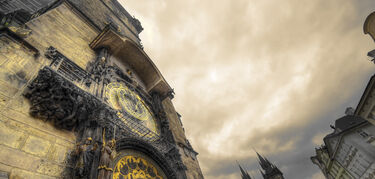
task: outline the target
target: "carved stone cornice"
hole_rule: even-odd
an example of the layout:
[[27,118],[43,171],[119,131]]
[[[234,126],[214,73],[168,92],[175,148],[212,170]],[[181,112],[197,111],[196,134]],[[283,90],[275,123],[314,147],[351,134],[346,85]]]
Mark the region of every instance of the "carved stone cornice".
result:
[[166,81],[162,75],[153,62],[144,51],[135,44],[135,42],[128,38],[124,37],[120,35],[109,26],[108,26],[90,43],[90,47],[95,50],[103,48],[107,48],[112,56],[116,57],[121,63],[125,63],[132,67],[132,68],[138,75],[142,81],[145,85],[146,89],[145,89],[147,93],[157,92],[163,95],[167,95],[172,89]]

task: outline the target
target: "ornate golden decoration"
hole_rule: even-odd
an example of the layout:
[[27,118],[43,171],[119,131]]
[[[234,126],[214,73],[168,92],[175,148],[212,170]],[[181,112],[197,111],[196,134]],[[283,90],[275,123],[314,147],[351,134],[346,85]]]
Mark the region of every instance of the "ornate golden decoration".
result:
[[149,162],[143,158],[139,157],[131,156],[125,156],[118,161],[115,167],[113,175],[113,179],[161,179],[163,178],[159,171]]
[[[137,93],[128,88],[127,86],[122,83],[117,82],[113,82],[108,84],[106,88],[106,93],[105,93],[109,103],[111,104],[114,109],[118,110],[117,115],[124,123],[132,129],[132,131],[140,135],[148,138],[152,138],[159,134],[159,132],[157,128],[157,124],[151,111],[149,108]],[[151,133],[140,129],[140,128],[133,127],[135,123],[140,123],[151,131]],[[127,118],[123,113],[124,111],[129,115],[137,120]]]

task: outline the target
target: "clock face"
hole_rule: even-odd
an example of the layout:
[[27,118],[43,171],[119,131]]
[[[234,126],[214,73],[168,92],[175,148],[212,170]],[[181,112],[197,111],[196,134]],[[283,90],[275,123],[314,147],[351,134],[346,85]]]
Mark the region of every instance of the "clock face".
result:
[[112,107],[118,111],[117,116],[134,132],[138,134],[147,138],[156,138],[159,134],[158,126],[153,115],[151,111],[147,105],[136,92],[132,91],[132,90],[122,83],[117,82],[113,82],[107,85],[105,94],[108,100],[108,102]]
[[129,155],[123,157],[117,162],[115,166],[113,175],[113,179],[164,179],[162,171],[158,170],[152,163],[146,159],[145,158],[136,156]]

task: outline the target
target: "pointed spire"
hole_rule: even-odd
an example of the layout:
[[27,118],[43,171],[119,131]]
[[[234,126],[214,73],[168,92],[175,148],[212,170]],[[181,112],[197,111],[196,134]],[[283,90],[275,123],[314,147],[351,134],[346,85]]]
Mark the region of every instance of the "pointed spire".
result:
[[261,169],[258,169],[261,174],[263,177],[264,179],[265,175]]
[[260,170],[261,175],[262,173],[263,178],[267,179],[273,176],[281,176],[282,178],[282,172],[273,164],[265,157],[264,157],[257,152],[256,153],[259,159],[259,163],[261,167],[264,170]]
[[251,178],[247,171],[243,169],[239,163],[237,162],[239,161],[236,161],[240,169],[241,173],[241,175],[242,179],[251,179]]
[[256,151],[259,161],[259,163],[263,170],[267,170],[268,168],[272,167],[272,165],[268,160],[268,159],[262,156],[257,152]]

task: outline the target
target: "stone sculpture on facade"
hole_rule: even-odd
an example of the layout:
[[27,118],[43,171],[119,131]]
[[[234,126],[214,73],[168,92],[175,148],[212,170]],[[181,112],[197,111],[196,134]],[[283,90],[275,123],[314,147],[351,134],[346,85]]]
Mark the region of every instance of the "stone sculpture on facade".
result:
[[97,82],[100,82],[102,77],[105,72],[106,68],[106,64],[108,56],[108,50],[105,48],[103,48],[99,50],[99,53],[95,61],[91,62],[87,67],[87,71],[91,74],[92,74],[93,79]]
[[102,151],[101,149],[101,154],[99,164],[98,171],[99,169],[98,179],[110,179],[111,174],[113,171],[113,170],[110,166],[114,158],[116,153],[115,148],[115,141],[114,139],[110,141],[109,140],[108,144],[103,144]]
[[[112,130],[114,125],[118,125],[119,132],[117,138],[123,138],[129,136],[136,136],[131,131],[127,131],[125,126],[118,118],[115,111],[109,108],[101,101],[92,95],[75,86],[65,78],[68,73],[59,73],[59,68],[53,69],[49,67],[45,67],[40,71],[38,75],[25,92],[24,95],[31,101],[30,113],[36,118],[44,119],[46,121],[51,121],[56,127],[71,130],[77,133],[78,140],[84,140],[88,137],[101,145],[102,141],[100,135],[99,128],[106,129],[105,138],[113,138],[113,134]],[[166,96],[154,92],[149,98],[143,96],[146,103],[149,103],[156,116],[160,121],[161,134],[161,138],[154,143],[155,147],[162,151],[170,164],[174,170],[173,172],[184,171],[186,168],[182,162],[177,147],[172,143],[175,143],[166,114],[161,102]],[[96,150],[93,154],[92,164],[87,166],[93,170],[88,171],[90,177],[96,178],[99,174],[98,168],[100,159],[100,151]],[[54,52],[55,56],[69,62],[68,59],[57,51]],[[117,74],[115,66],[106,66],[112,68],[117,76],[119,77],[128,75],[124,73]],[[62,96],[64,100],[59,100],[54,96]],[[75,72],[79,72],[79,69],[73,70]],[[77,80],[84,83],[83,79]],[[53,68],[54,60],[51,65]],[[67,102],[72,105],[66,105]],[[126,77],[124,80],[127,81]],[[61,113],[64,115],[59,115]]]
[[91,166],[94,156],[94,152],[96,151],[97,147],[97,143],[93,144],[92,138],[90,137],[88,137],[83,144],[78,144],[76,151],[76,154],[79,156],[76,165],[76,171],[79,178],[85,178],[83,179],[90,178],[90,172]]

